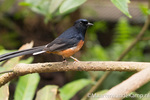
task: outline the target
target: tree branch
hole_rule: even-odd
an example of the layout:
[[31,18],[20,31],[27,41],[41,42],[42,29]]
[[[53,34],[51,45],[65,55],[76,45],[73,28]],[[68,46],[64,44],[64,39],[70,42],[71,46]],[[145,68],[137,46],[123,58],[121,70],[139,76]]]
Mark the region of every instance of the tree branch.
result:
[[87,61],[85,62],[75,62],[77,63],[69,62],[65,63],[61,62],[45,63],[28,64],[20,64],[16,65],[13,69],[13,72],[11,72],[4,74],[1,76],[0,77],[0,86],[4,85],[5,84],[11,80],[18,76],[21,76],[26,74],[35,73],[54,72],[67,71],[141,71],[141,70],[146,68],[150,66],[150,63],[136,62],[126,62],[104,61],[100,62],[100,61],[95,62],[97,61],[91,62]]
[[[135,40],[131,43],[129,47],[124,50],[121,55],[117,60],[118,61],[122,60],[129,51],[139,42],[144,34],[148,28],[150,21],[150,15],[148,15],[148,17],[143,27],[137,36]],[[150,6],[150,4],[148,5]],[[149,7],[149,8],[150,8],[150,7]]]
[[[106,94],[103,95],[103,97],[98,99],[99,100],[121,100],[127,96],[127,95],[133,91],[134,91],[142,86],[146,83],[150,81],[150,67],[147,68],[133,75],[129,78],[123,82],[109,90]],[[134,96],[133,94],[132,98]],[[138,98],[138,95],[137,96]]]
[[[147,19],[144,24],[144,25],[139,33],[135,39],[129,46],[129,47],[125,49],[122,53],[117,59],[116,61],[121,61],[130,51],[141,39],[142,37],[145,33],[148,28],[150,21],[150,14],[149,16],[148,14]],[[95,85],[83,96],[82,100],[86,100],[87,99],[87,95],[90,93],[92,93],[96,90],[98,86],[100,86],[105,79],[112,73],[108,71],[106,72],[105,73],[97,82],[96,85]],[[150,0],[148,2],[148,9],[150,9]]]

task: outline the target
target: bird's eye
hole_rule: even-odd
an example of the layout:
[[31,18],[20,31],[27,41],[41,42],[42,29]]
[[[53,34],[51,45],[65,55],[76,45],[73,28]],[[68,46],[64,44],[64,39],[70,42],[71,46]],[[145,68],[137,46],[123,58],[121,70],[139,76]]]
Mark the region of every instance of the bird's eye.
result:
[[80,21],[84,24],[88,24],[88,21]]

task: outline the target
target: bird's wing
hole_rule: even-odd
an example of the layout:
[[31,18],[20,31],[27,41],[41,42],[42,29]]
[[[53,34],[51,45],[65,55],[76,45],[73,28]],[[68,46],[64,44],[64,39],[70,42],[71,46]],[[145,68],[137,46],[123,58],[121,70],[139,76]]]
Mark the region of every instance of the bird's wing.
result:
[[64,38],[56,38],[55,40],[45,46],[44,51],[51,51],[49,52],[58,51],[65,50],[66,49],[77,46],[77,45],[79,41],[77,38],[66,39]]

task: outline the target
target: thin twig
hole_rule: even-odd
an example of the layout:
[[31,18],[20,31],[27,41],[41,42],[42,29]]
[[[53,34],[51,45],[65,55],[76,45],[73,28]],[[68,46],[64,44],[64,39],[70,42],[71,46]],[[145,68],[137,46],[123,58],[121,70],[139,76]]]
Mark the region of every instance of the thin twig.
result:
[[[121,100],[126,97],[131,97],[129,96],[128,95],[128,94],[136,90],[145,84],[150,81],[150,67],[147,68],[133,75],[129,78],[123,82],[109,90],[109,91],[98,99],[99,100]],[[134,95],[133,93],[132,99],[133,97],[133,96],[141,98],[140,97],[140,95]],[[148,100],[148,96],[147,97],[145,95],[145,99],[146,97],[147,99]],[[142,95],[142,99],[144,99],[144,95],[143,97]]]
[[[139,33],[135,39],[131,44],[130,46],[129,44],[129,47],[123,51],[123,52],[118,58],[116,61],[121,61],[129,52],[141,39],[144,34],[148,28],[150,21],[150,14],[149,16],[148,14],[147,19],[144,24],[144,25]],[[106,72],[105,72],[103,76],[97,81],[96,85],[95,85],[83,96],[82,100],[86,100],[87,99],[87,95],[90,93],[92,93],[96,90],[98,86],[100,86],[105,79],[112,73],[108,71]],[[149,0],[148,7],[149,10],[150,8],[150,0]]]
[[117,60],[118,61],[122,60],[126,55],[137,43],[138,42],[139,42],[144,34],[148,28],[150,20],[150,16],[149,15],[142,29],[136,38],[127,49],[125,49],[121,55]]
[[67,71],[141,71],[141,70],[146,68],[150,66],[150,63],[134,62],[123,62],[115,61],[117,62],[109,61],[96,61],[92,62],[86,61],[88,62],[77,62],[75,63],[71,62],[65,63],[61,62],[45,63],[28,64],[19,64],[14,67],[12,72],[7,73],[0,76],[0,86],[4,85],[5,84],[13,79],[18,76],[21,76],[26,74],[35,73],[54,72]]
[[145,37],[141,38],[141,41],[145,41],[150,40],[150,37]]
[[[83,97],[81,100],[86,100],[86,99],[91,92],[92,94],[94,90],[95,91],[98,87],[100,82],[101,84],[102,82],[108,75],[109,74],[110,74],[108,70],[103,76],[104,77],[102,77],[96,82],[98,83],[94,85],[90,90],[91,91],[87,91],[89,92],[85,95]],[[89,99],[89,98],[88,97],[88,99]]]

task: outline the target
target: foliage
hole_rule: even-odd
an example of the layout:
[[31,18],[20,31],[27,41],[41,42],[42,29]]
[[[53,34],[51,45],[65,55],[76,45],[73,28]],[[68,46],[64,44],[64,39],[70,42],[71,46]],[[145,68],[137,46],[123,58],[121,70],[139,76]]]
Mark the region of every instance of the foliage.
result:
[[128,9],[128,5],[127,4],[131,1],[129,0],[111,0],[114,5],[121,11],[125,14],[130,18],[132,17],[129,13]]
[[[98,36],[97,34],[101,34],[96,31],[99,30],[101,31],[101,27],[103,26],[107,27],[102,29],[102,30],[102,31],[107,33],[108,23],[104,23],[103,21],[96,22],[96,24],[94,22],[94,27],[92,27],[88,30],[88,34],[89,33],[87,37],[88,37],[86,44],[88,48],[88,50],[86,50],[86,52],[82,57],[83,60],[91,60],[89,61],[96,60],[100,60],[104,61],[111,60],[109,61],[116,60],[124,50],[125,49],[126,49],[133,40],[137,34],[141,29],[141,28],[142,27],[129,24],[128,20],[125,18],[120,18],[118,22],[113,29],[114,32],[112,44],[107,47],[102,47],[98,41],[97,42]],[[124,59],[124,60],[129,61],[135,61],[139,62],[142,61],[144,62],[149,61],[150,52],[145,54],[144,51],[149,44],[150,40],[147,41],[141,41],[128,53]],[[129,77],[133,74],[135,73],[131,72],[112,72],[112,73],[104,82],[100,89],[108,89],[118,84]],[[149,88],[150,83],[148,83],[136,91],[138,92],[136,93],[148,93],[149,91],[148,86]],[[101,77],[100,71],[98,74],[93,76],[98,76],[97,77],[97,78]],[[148,34],[144,35],[147,37],[150,37],[150,35]],[[148,33],[150,32],[148,29],[146,33]],[[98,50],[94,51],[96,50],[93,48],[98,48]],[[95,27],[100,27],[99,28],[95,28]],[[90,75],[92,79],[93,75],[92,76]],[[106,29],[107,30],[103,30],[104,29]],[[94,45],[94,46],[92,45],[93,43]],[[103,24],[105,25],[100,25]],[[111,32],[110,34],[112,34]],[[87,75],[86,73],[85,75]],[[113,82],[112,80],[113,78]],[[98,23],[100,24],[97,24]]]
[[18,34],[14,32],[6,32],[6,33],[5,35],[5,31],[4,33],[1,33],[0,36],[0,45],[5,44],[5,47],[10,47],[8,48],[16,47],[21,44],[20,43],[20,42],[18,38]]
[[45,86],[37,92],[37,95],[35,100],[56,100],[57,99],[58,87],[59,86],[53,85],[49,85]]
[[86,79],[81,79],[74,81],[67,84],[60,89],[60,95],[63,100],[69,100],[79,91],[83,88],[91,83],[93,81]]
[[142,15],[146,15],[150,14],[150,11],[147,6],[141,4],[140,7],[139,5],[141,12],[144,14]]
[[[114,34],[113,35],[113,40],[109,46],[103,47],[98,40],[98,34],[104,33],[111,34],[109,30],[109,23],[105,21],[98,21],[94,23],[94,27],[90,27],[87,33],[87,40],[85,44],[87,48],[83,54],[82,52],[81,59],[84,60],[96,61],[101,61],[116,60],[125,48],[127,48],[141,29],[141,27],[137,25],[131,25],[126,18],[120,18],[112,30]],[[14,96],[15,100],[32,100],[36,94],[36,100],[49,100],[50,97],[53,100],[60,98],[63,100],[67,100],[71,99],[74,95],[78,93],[82,90],[84,90],[84,94],[86,93],[85,87],[91,88],[90,87],[91,84],[102,76],[104,72],[76,72],[72,80],[75,80],[66,84],[60,88],[56,85],[46,85],[36,93],[36,89],[39,83],[40,79],[39,74],[32,74],[20,77],[18,81],[16,81],[16,90]],[[26,6],[34,12],[43,15],[45,18],[45,22],[53,21],[55,17],[61,17],[65,15],[69,14],[79,8],[79,7],[88,0],[24,0],[24,2],[20,2],[19,5]],[[134,49],[131,50],[123,60],[134,61],[149,61],[150,53],[144,53],[144,50],[150,45],[150,40],[146,41],[141,41],[136,45]],[[102,94],[108,90],[104,90],[112,87],[126,79],[134,73],[132,72],[112,72],[112,74],[106,79],[101,87],[97,89],[97,93]],[[131,0],[110,0],[118,9],[131,18],[131,16],[128,10],[128,4]],[[0,71],[9,70],[19,62],[24,63],[30,63],[34,60],[32,57],[25,60],[20,61],[16,58],[9,60],[9,63],[4,63],[4,67],[0,67]],[[3,36],[0,42],[8,43],[14,46],[18,45],[17,35],[16,32],[10,32],[10,34]],[[9,84],[5,84],[7,85],[1,88],[0,89],[0,94],[1,92],[0,98],[4,98],[8,99],[9,95],[8,91]],[[5,4],[2,6],[0,6],[0,11],[4,12],[11,8],[12,4],[14,3],[13,0],[9,3],[10,0],[5,0]],[[149,89],[150,83],[147,84],[135,92],[138,93],[149,93]],[[146,7],[141,4],[139,7],[143,14],[146,15],[150,14],[150,10]],[[11,52],[14,50],[6,50],[0,45],[0,54]],[[15,14],[15,18],[18,19],[20,18],[20,15]],[[27,16],[26,12],[20,12]],[[150,35],[146,34],[145,37],[150,37]],[[149,33],[150,31],[148,29],[146,33]],[[9,7],[5,7],[5,5],[9,5]],[[99,90],[103,90],[100,93]],[[60,91],[60,94],[57,92]]]
[[0,88],[0,92],[1,96],[0,95],[0,100],[8,100],[9,96],[9,88],[8,87],[9,83],[6,84]]
[[31,74],[20,77],[17,85],[14,97],[15,100],[33,100],[34,94],[40,79],[39,75],[36,73],[35,74]]
[[[60,98],[62,98],[64,100],[68,100],[74,96],[75,94],[86,86],[87,86],[93,82],[89,79],[79,79],[74,81],[73,81],[67,84],[61,88],[59,90],[58,86],[48,85],[46,86],[42,89],[37,92],[37,95],[36,100],[49,100],[49,99],[56,100],[57,97],[58,99],[58,95],[57,91],[60,91]],[[35,96],[36,89],[39,83],[40,78],[38,74],[36,72],[35,74],[31,74],[19,77],[19,81],[18,79],[16,90],[14,95],[14,99],[17,100],[33,100],[34,94]],[[4,71],[9,70],[18,63],[18,58],[14,58],[10,60],[9,60],[6,64],[2,65],[6,67],[0,67],[0,72]],[[8,90],[9,84],[6,84],[6,85],[1,88],[0,87],[0,91],[1,93],[0,98],[4,98],[8,99],[9,97],[9,88]],[[26,60],[23,60],[19,62],[25,63],[30,63],[34,60],[31,57]],[[79,83],[80,85],[80,86],[78,85]],[[70,89],[71,87],[71,91]],[[4,92],[1,92],[2,91]],[[68,92],[69,91],[71,92]],[[53,96],[53,99],[52,98]]]
[[69,13],[75,10],[81,5],[85,2],[87,1],[85,0],[37,0],[39,1],[35,0],[24,0],[24,2],[20,2],[19,4],[23,6],[27,6],[33,11],[37,13],[41,14],[45,16],[45,22],[48,22],[48,20],[52,20],[53,17],[64,15]]

